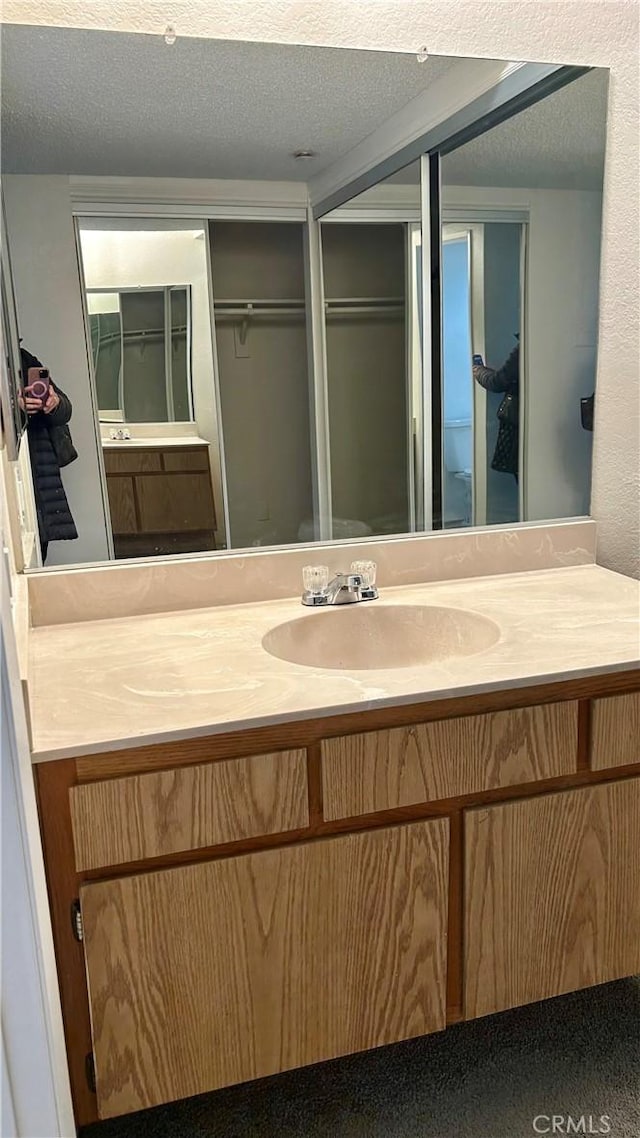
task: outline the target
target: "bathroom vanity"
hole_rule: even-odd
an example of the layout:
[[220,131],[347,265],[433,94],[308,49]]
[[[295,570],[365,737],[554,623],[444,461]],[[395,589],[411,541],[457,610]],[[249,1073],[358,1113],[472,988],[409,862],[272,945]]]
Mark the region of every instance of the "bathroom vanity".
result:
[[[358,611],[400,613],[408,606],[477,616],[497,629],[491,641],[453,659],[434,647],[430,663],[347,670],[290,662],[265,650],[269,634],[293,621],[311,631],[328,619],[351,620],[358,613],[305,610],[293,599],[32,629],[31,698],[35,769],[76,1118],[79,1125],[274,1073],[444,1029],[447,1025],[640,972],[640,670],[638,666],[637,584],[593,565],[551,571],[383,590],[380,600]],[[64,674],[55,703],[47,694],[46,674],[56,657]],[[362,633],[352,622],[346,640],[352,645]]]
[[115,553],[116,557],[153,556],[215,548],[216,522],[208,444],[202,439],[186,437],[175,439],[138,439],[125,442],[103,441],[102,445]]

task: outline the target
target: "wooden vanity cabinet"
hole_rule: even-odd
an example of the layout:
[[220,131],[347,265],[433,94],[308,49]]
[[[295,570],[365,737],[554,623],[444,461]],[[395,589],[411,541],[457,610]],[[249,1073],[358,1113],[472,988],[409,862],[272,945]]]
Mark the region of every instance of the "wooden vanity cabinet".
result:
[[448,821],[438,819],[84,885],[80,894],[92,1022],[98,1108],[104,1118],[441,1029],[445,1026]]
[[507,786],[539,781],[572,773],[576,763],[578,702],[567,702],[451,719],[329,739],[322,742],[322,763],[325,818],[334,819],[386,810],[418,803],[453,798]]
[[640,762],[640,691],[623,695],[599,699],[592,701],[591,743],[590,752],[591,768],[597,770]]
[[464,1017],[484,1015],[640,972],[640,777],[614,783],[603,784],[470,811],[465,815]]
[[39,764],[35,772],[73,1097],[78,1125],[429,1032],[457,1022],[640,971],[640,762],[627,726],[640,697],[640,672],[628,672],[407,706],[382,708]]
[[125,443],[120,447],[104,448],[104,460],[115,553],[117,558],[191,552],[214,549],[216,522],[208,448],[205,443],[176,446],[133,447]]

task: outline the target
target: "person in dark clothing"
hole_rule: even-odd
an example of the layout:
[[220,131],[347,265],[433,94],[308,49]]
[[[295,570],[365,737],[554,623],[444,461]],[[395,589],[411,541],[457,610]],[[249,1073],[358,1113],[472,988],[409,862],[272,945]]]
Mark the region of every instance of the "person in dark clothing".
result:
[[72,414],[72,406],[68,396],[49,379],[49,393],[44,401],[32,398],[26,388],[38,378],[43,367],[39,359],[21,347],[21,373],[23,390],[19,398],[20,404],[27,417],[27,429],[36,508],[43,564],[46,560],[49,541],[77,539],[78,535],[62,482],[59,462],[53,440],[53,432],[68,423]]
[[520,375],[519,356],[519,344],[517,344],[501,367],[496,370],[475,361],[473,367],[473,377],[486,391],[505,394],[497,411],[499,427],[491,468],[497,471],[511,473],[518,480],[519,450],[519,379]]

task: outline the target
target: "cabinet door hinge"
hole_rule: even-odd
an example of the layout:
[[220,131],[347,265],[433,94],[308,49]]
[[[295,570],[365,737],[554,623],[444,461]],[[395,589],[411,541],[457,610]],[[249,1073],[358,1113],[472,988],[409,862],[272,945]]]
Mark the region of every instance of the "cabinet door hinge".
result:
[[82,942],[84,938],[82,914],[79,900],[77,899],[72,902],[71,909],[71,922],[73,934],[77,941]]
[[93,1052],[88,1052],[85,1058],[85,1073],[88,1086],[91,1092],[95,1094],[96,1092],[96,1085],[95,1064]]

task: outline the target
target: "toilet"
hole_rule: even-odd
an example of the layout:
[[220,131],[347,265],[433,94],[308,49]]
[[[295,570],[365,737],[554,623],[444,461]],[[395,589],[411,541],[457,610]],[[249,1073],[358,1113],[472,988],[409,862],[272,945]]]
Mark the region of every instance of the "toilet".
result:
[[[470,525],[472,521],[472,419],[445,419],[444,428],[444,458],[445,476],[450,488],[448,492],[445,488],[445,500],[450,508],[446,512],[445,525]],[[458,486],[458,493],[453,489]]]
[[462,474],[471,476],[472,462],[472,419],[453,419],[444,421],[444,453],[445,469],[454,474]]

